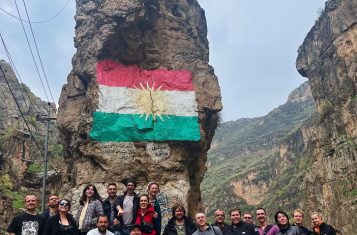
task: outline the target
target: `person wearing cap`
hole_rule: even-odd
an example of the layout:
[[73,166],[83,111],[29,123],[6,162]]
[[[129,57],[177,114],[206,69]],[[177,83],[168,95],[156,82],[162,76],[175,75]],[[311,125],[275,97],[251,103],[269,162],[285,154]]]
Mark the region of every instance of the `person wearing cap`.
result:
[[130,231],[130,226],[135,223],[137,212],[139,205],[139,198],[137,194],[135,192],[136,186],[137,184],[135,180],[131,179],[128,179],[123,182],[126,186],[126,190],[123,195],[118,196],[114,204],[114,206],[117,210],[117,217],[115,221],[114,219],[114,224],[120,224],[121,232],[122,235],[129,235]]
[[91,230],[86,234],[89,235],[114,235],[113,233],[108,230],[109,222],[108,218],[105,214],[101,214],[97,217],[97,221],[96,224],[97,228]]
[[66,199],[61,199],[58,203],[58,212],[56,215],[52,216],[48,219],[46,223],[45,228],[43,235],[58,235],[62,234],[71,235],[78,235],[78,230],[76,224],[76,222],[72,215],[69,211],[71,207],[70,201]]
[[130,235],[142,235],[142,230],[140,225],[136,224],[135,224],[131,226],[130,231]]

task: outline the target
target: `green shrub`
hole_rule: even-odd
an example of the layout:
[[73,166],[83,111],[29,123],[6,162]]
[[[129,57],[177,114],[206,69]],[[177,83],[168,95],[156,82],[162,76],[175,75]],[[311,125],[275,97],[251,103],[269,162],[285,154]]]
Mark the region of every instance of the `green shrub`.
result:
[[2,132],[0,134],[0,142],[3,142],[4,141],[13,135],[13,133],[14,129],[12,128],[7,128]]
[[43,169],[42,165],[40,165],[36,163],[32,163],[28,166],[27,170],[28,172],[33,173],[39,173],[43,171]]
[[319,103],[319,110],[318,110],[320,115],[322,116],[320,117],[325,117],[325,116],[333,111],[333,106],[331,102],[327,100],[324,100]]
[[13,186],[10,178],[8,174],[5,175],[1,176],[0,177],[0,188],[3,190],[7,189],[11,190]]
[[60,155],[64,153],[64,148],[62,144],[55,144],[50,146],[49,147],[49,151],[51,154],[55,154]]

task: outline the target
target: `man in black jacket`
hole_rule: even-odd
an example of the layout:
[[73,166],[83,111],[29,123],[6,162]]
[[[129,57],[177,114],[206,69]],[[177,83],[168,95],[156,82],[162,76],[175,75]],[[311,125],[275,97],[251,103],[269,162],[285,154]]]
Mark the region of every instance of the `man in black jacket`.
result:
[[254,227],[254,225],[241,221],[241,211],[238,209],[233,209],[230,211],[231,225],[229,233],[231,235],[239,235],[243,234],[248,235],[259,235],[259,234],[258,230]]
[[223,210],[217,209],[215,212],[215,222],[216,223],[212,224],[218,227],[219,227],[223,235],[227,235],[229,233],[230,227],[229,225],[225,223],[225,212]]
[[179,204],[176,204],[172,209],[172,217],[168,222],[164,230],[163,235],[192,235],[197,229],[196,225],[193,223],[191,219],[185,216],[186,211],[183,205]]
[[108,198],[106,199],[102,202],[103,210],[104,213],[107,217],[109,221],[109,225],[108,230],[115,234],[115,235],[119,235],[120,233],[120,229],[118,224],[117,221],[115,222],[118,211],[115,205],[115,202],[117,198],[117,187],[116,183],[109,183],[107,187]]
[[304,218],[304,214],[302,210],[301,209],[297,209],[293,211],[293,215],[294,223],[299,229],[301,233],[301,235],[310,235],[313,233],[309,229],[305,227],[303,222]]
[[313,234],[316,235],[336,235],[336,232],[333,226],[330,225],[323,222],[321,214],[317,212],[313,212],[312,214],[311,212],[311,218],[313,226]]
[[139,204],[139,199],[138,195],[134,192],[136,188],[136,181],[132,179],[128,179],[123,182],[126,186],[126,190],[123,195],[119,196],[116,201],[115,203],[116,209],[117,207],[118,213],[117,219],[119,222],[121,227],[122,233],[122,235],[129,235],[130,233],[130,229],[131,225],[135,223],[137,212],[137,211]]

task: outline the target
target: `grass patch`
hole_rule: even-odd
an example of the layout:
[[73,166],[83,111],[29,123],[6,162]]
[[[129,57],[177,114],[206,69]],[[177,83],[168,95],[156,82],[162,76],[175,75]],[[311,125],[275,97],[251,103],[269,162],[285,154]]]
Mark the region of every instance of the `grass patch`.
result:
[[56,155],[60,155],[64,153],[64,148],[62,144],[53,144],[55,145],[50,145],[49,148],[49,153]]
[[13,185],[10,178],[8,174],[5,174],[7,175],[0,176],[0,188],[3,192],[5,196],[10,198],[12,199],[13,207],[17,209],[24,208],[24,199],[25,193],[20,191],[14,193],[12,189]]
[[36,163],[32,163],[28,166],[27,170],[28,172],[33,173],[39,173],[43,171],[43,169],[42,165],[40,165]]

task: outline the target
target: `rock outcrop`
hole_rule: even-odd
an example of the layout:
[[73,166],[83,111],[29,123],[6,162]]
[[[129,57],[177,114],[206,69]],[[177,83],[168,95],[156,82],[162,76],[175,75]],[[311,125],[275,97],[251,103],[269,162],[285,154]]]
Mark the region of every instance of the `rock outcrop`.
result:
[[297,68],[300,74],[308,78],[310,83],[313,96],[317,105],[320,116],[315,128],[307,133],[311,150],[312,162],[310,170],[302,182],[302,187],[305,191],[305,196],[302,205],[310,211],[315,210],[321,210],[325,216],[325,218],[341,230],[343,234],[354,234],[357,230],[357,218],[349,215],[356,214],[357,208],[357,102],[357,2],[353,0],[331,0],[326,3],[325,10],[307,36],[299,49],[299,54],[297,60]]
[[[44,138],[46,127],[45,123],[36,120],[36,116],[43,116],[47,115],[48,103],[43,101],[32,93],[26,85],[19,83],[10,65],[1,59],[0,64],[1,68],[4,73],[0,72],[0,156],[0,228],[5,228],[13,217],[13,213],[17,213],[23,206],[23,195],[29,191],[34,192],[39,192],[42,184],[43,157],[40,151],[44,152]],[[50,125],[49,136],[49,155],[50,163],[56,158],[60,158],[63,150],[62,144],[59,139],[59,133],[53,121]],[[56,173],[49,175],[49,188],[54,186],[53,182],[58,182],[59,168]],[[52,116],[56,115],[56,107],[52,102],[50,105]],[[8,82],[13,93],[11,93],[7,82]],[[0,234],[4,232],[0,230]],[[23,117],[19,110],[21,110]],[[16,98],[17,104],[15,103]]]
[[[94,183],[104,197],[106,184],[111,181],[119,182],[127,178],[135,178],[138,182],[138,191],[144,191],[148,181],[158,181],[162,194],[165,198],[164,212],[169,215],[171,203],[182,200],[187,206],[191,214],[201,208],[201,199],[200,186],[205,170],[206,152],[209,148],[218,121],[218,113],[222,108],[219,85],[212,67],[208,65],[208,47],[206,23],[204,13],[196,0],[190,1],[183,0],[175,1],[156,0],[144,1],[118,1],[106,0],[100,1],[91,0],[87,1],[77,1],[75,46],[77,51],[73,58],[73,69],[68,78],[68,83],[62,88],[58,118],[59,127],[66,143],[66,162],[67,170],[63,178],[62,192],[77,202],[84,184]],[[185,71],[192,77],[196,106],[195,114],[199,123],[199,141],[184,140],[142,140],[116,142],[115,140],[107,142],[92,138],[93,114],[102,108],[103,97],[108,94],[101,93],[102,85],[98,76],[104,77],[108,71],[122,72],[119,67],[130,70],[128,77],[142,78],[159,70],[164,73],[170,73],[174,71]],[[149,120],[155,116],[155,98],[151,96],[140,101],[151,105]],[[142,89],[151,93],[161,89],[153,83],[149,84],[134,84],[136,88],[143,85]],[[128,96],[120,96],[117,102],[124,100]],[[105,64],[100,72],[98,67],[101,62]],[[153,125],[163,120],[158,119],[153,120]],[[118,126],[124,126],[125,122],[117,122]],[[136,131],[136,126],[129,131]],[[172,100],[180,102],[177,97]],[[178,76],[176,82],[182,79]],[[126,137],[125,130],[122,134]]]

